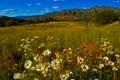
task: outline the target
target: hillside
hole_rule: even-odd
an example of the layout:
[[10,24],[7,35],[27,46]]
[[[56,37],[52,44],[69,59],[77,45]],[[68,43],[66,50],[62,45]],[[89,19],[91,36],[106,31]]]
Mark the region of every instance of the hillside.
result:
[[30,21],[26,20],[20,19],[9,17],[4,16],[0,16],[0,27],[13,26],[19,25],[23,25],[31,23],[33,21],[28,20]]
[[13,18],[11,17],[1,16],[0,19],[0,27],[9,26],[24,25],[29,24],[33,24],[45,22],[58,21],[81,21],[90,22],[92,21],[93,23],[102,24],[107,24],[112,23],[116,21],[120,21],[120,9],[118,8],[111,7],[107,6],[98,6],[88,9],[76,9],[64,10],[56,12],[48,13],[44,15],[39,15],[23,16],[17,16]]
[[[111,7],[107,6],[98,6],[88,9],[78,9],[64,10],[56,12],[49,13],[44,15],[34,16],[26,18],[28,20],[32,20],[38,22],[42,22],[46,20],[47,22],[48,20],[53,21],[66,20],[66,16],[67,16],[67,20],[82,20],[87,18],[87,19],[91,17],[92,17],[98,13],[103,12],[101,11],[106,11],[110,10],[118,14],[120,14],[120,9],[118,8]],[[72,19],[71,17],[72,15]]]

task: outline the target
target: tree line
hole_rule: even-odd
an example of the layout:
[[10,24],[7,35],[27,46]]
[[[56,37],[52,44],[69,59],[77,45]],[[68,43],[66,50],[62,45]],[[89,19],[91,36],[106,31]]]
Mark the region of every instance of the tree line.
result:
[[9,17],[3,16],[1,16],[0,19],[0,27],[4,27],[13,26],[24,25],[33,23],[31,22],[33,21],[19,19]]

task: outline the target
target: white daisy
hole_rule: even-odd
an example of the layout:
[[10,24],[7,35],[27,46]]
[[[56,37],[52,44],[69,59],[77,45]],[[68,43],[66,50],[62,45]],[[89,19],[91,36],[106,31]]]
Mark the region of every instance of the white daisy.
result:
[[89,69],[88,65],[82,64],[81,67],[83,72],[85,72]]
[[31,60],[27,60],[29,61],[26,61],[24,65],[25,69],[29,69],[31,66],[32,65],[32,61]]
[[83,58],[78,56],[77,58],[77,62],[78,64],[82,64],[84,60]]
[[51,51],[48,49],[44,51],[43,50],[43,55],[46,56],[50,55]]

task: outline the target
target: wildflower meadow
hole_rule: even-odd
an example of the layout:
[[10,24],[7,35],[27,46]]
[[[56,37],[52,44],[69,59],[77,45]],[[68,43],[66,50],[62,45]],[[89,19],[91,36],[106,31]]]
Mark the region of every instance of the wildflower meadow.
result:
[[[67,27],[63,27],[63,28],[54,26],[57,23],[46,23],[38,25],[37,26],[35,31],[34,29],[36,28],[31,27],[27,30],[23,27],[18,29],[14,27],[4,29],[4,31],[8,32],[10,33],[3,34],[4,36],[5,37],[1,38],[0,46],[1,58],[0,65],[1,69],[0,74],[0,79],[3,80],[120,80],[120,28],[118,27],[117,27],[119,23],[108,25],[104,27],[80,27],[80,24],[76,23],[72,23],[66,22],[62,24],[60,23],[57,24],[64,26],[69,26]],[[47,24],[55,27],[49,28],[51,27],[44,27],[43,30],[40,26],[47,26]],[[17,33],[13,34],[13,29],[18,30],[18,31],[19,32],[15,31]],[[78,27],[73,27],[73,25],[75,25]],[[11,32],[7,31],[11,29]],[[39,29],[38,26],[40,27]]]

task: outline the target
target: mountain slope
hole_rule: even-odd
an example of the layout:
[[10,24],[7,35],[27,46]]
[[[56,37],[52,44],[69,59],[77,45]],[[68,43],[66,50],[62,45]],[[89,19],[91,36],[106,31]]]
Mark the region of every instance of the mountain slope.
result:
[[[105,24],[110,22],[111,23],[115,21],[117,21],[120,20],[120,9],[119,8],[109,7],[109,6],[97,6],[89,9],[70,9],[70,10],[62,10],[62,11],[58,11],[58,12],[52,12],[52,13],[48,13],[44,15],[36,15],[35,16],[33,15],[33,16],[17,16],[17,17],[11,18],[11,17],[2,16],[0,17],[0,27],[4,27],[5,26],[25,25],[25,24],[29,24],[32,23],[32,24],[35,24],[35,23],[40,23],[40,22],[49,22],[49,21],[92,21],[92,19],[94,19],[96,17],[96,15],[101,15],[100,17],[99,16],[97,16],[98,17],[98,19],[96,19],[97,23],[101,22],[102,24]],[[102,12],[102,15],[101,15],[101,12],[108,11],[108,12],[105,12],[105,14],[109,16],[109,18],[108,17],[106,18],[107,19],[107,21],[103,18],[106,17]],[[119,15],[119,16],[115,16],[115,15]],[[111,19],[111,18],[115,18],[115,19]],[[104,22],[101,22],[102,21],[104,20]],[[111,20],[111,21],[108,21],[108,20]],[[102,19],[101,16],[103,17]],[[103,14],[104,16],[102,16]],[[117,17],[119,17],[119,19]],[[110,11],[110,14],[109,11]],[[100,18],[101,18],[101,21]],[[111,12],[111,11],[113,11]],[[112,17],[111,16],[112,15]],[[100,13],[100,14],[99,13]],[[106,14],[107,13],[107,14]],[[114,16],[114,17],[113,16]],[[116,17],[116,18],[115,17]],[[99,20],[100,20],[100,21]],[[95,21],[94,22],[95,22]]]
[[[110,10],[115,12],[116,13],[120,14],[120,9],[118,8],[111,7],[107,6],[98,6],[88,9],[78,9],[64,10],[56,12],[49,13],[44,15],[34,16],[26,18],[28,20],[32,20],[37,22],[41,22],[47,20],[45,21],[51,20],[49,21],[54,20],[52,21],[61,20],[66,20],[66,16],[67,16],[67,20],[80,20],[86,18],[88,18],[95,15],[95,14],[99,13],[103,11]],[[71,17],[72,15],[72,19]]]

